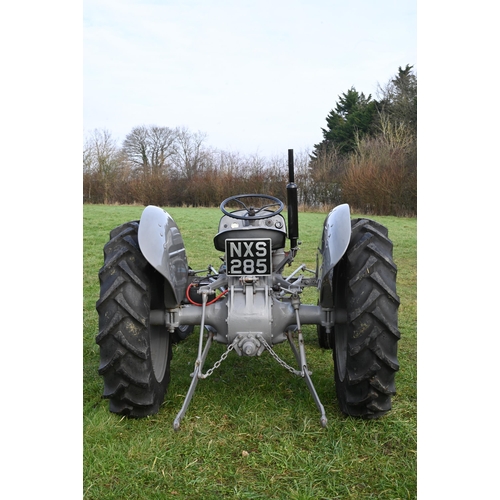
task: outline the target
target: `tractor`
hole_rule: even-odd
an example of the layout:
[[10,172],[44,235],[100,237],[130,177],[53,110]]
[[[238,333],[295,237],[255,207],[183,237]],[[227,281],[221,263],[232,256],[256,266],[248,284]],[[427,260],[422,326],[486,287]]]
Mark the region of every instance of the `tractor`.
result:
[[[286,203],[268,194],[242,194],[225,199],[220,206],[222,214],[213,242],[216,250],[221,252],[221,266],[195,271],[189,266],[181,233],[173,218],[162,208],[150,205],[143,210],[140,220],[127,222],[112,230],[104,249],[104,263],[99,272],[100,294],[96,307],[99,318],[99,329],[96,339],[100,349],[99,373],[104,381],[103,397],[109,399],[109,410],[114,413],[138,418],[157,414],[166,395],[171,375],[172,344],[182,341],[199,329],[198,350],[188,391],[173,424],[174,430],[179,430],[199,381],[211,375],[229,355],[254,357],[267,353],[291,373],[304,379],[320,414],[320,425],[327,426],[325,410],[312,381],[305,350],[303,325],[316,325],[319,346],[332,351],[336,397],[341,411],[346,415],[368,419],[379,418],[390,410],[395,389],[395,374],[399,368],[397,356],[399,298],[396,291],[397,268],[393,260],[393,246],[385,226],[365,218],[351,219],[349,204],[338,205],[326,216],[317,252],[316,270],[311,270],[300,264],[293,272],[283,273],[292,265],[300,248],[298,216],[298,187],[295,183],[293,149],[288,151],[287,222],[283,215]],[[205,371],[205,360],[214,341],[228,346],[214,366]],[[288,341],[297,367],[292,367],[278,356],[273,347]],[[316,304],[302,304],[301,295],[306,287],[315,287],[318,297]]]

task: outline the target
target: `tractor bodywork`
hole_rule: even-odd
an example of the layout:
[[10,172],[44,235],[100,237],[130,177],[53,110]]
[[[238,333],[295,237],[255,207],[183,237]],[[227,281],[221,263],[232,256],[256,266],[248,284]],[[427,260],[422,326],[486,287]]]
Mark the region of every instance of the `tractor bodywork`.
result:
[[[233,350],[240,356],[259,356],[267,351],[288,370],[304,378],[319,411],[321,424],[325,426],[327,422],[324,408],[313,385],[307,363],[302,330],[303,325],[317,325],[322,347],[334,348],[334,361],[341,366],[341,372],[336,372],[336,384],[344,384],[348,371],[348,343],[356,340],[355,324],[349,324],[352,306],[344,296],[350,286],[343,277],[350,269],[345,254],[351,242],[351,222],[349,205],[345,204],[336,207],[326,217],[318,250],[318,268],[309,271],[303,264],[285,277],[282,271],[291,266],[299,249],[297,191],[293,174],[293,154],[289,150],[288,227],[282,213],[285,204],[273,196],[252,194],[230,197],[221,204],[222,215],[214,242],[215,248],[224,254],[219,270],[210,266],[203,275],[189,268],[182,236],[173,218],[163,209],[153,206],[145,207],[138,225],[136,251],[154,271],[144,270],[147,284],[136,287],[138,292],[146,288],[144,297],[149,298],[148,318],[143,322],[145,334],[159,340],[143,339],[152,351],[156,346],[168,351],[166,355],[151,353],[151,372],[159,384],[151,385],[151,396],[138,405],[131,396],[119,396],[125,392],[108,390],[108,397],[117,399],[115,412],[141,416],[156,411],[166,391],[166,383],[159,379],[169,372],[171,346],[164,338],[186,337],[180,333],[199,325],[199,346],[190,388],[174,423],[174,428],[178,430],[199,380],[208,377],[212,371],[203,372],[204,363],[213,341],[228,345],[221,361]],[[297,361],[297,370],[289,366],[272,350],[274,345],[288,341]],[[306,286],[318,288],[318,304],[302,304],[301,295]],[[101,331],[97,339],[104,344],[105,331],[111,328],[104,312],[100,319]],[[391,345],[391,353],[399,336],[396,317],[389,326],[396,339]],[[97,306],[110,309],[107,288]],[[385,412],[385,407],[378,411],[376,406],[363,412],[377,416]],[[389,380],[382,392],[393,395],[393,381]],[[357,395],[348,393],[343,405],[359,404],[351,400]],[[102,360],[100,372],[106,378],[107,364]],[[112,357],[111,347],[106,347],[102,357]],[[335,351],[335,337],[343,352]],[[130,298],[128,309],[134,309],[134,299]],[[393,301],[399,304],[394,285]],[[397,359],[392,369],[392,375],[397,369]],[[364,233],[358,245],[368,238]],[[253,205],[258,200],[264,206]],[[160,400],[149,404],[151,398]],[[128,260],[126,266],[133,267]]]

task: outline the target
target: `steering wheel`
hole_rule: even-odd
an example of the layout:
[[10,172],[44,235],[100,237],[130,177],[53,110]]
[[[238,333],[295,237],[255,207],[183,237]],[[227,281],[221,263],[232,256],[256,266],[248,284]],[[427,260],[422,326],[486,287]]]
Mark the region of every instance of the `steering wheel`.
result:
[[[236,219],[245,220],[255,220],[268,218],[279,214],[284,208],[283,202],[274,196],[258,194],[246,194],[242,195],[238,195],[230,197],[223,201],[220,206],[220,209],[224,214]],[[253,205],[247,206],[243,200],[247,198],[254,198],[270,200],[272,202],[258,208],[254,207]],[[244,215],[235,214],[235,212],[230,212],[224,207],[233,201],[238,203],[248,212]],[[273,211],[264,210],[274,206],[279,206]]]

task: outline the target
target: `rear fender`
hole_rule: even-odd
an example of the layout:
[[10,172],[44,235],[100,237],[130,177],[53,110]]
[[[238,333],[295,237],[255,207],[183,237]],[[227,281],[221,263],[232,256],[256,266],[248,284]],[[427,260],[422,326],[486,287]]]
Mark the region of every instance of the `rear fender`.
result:
[[165,307],[174,308],[180,304],[185,295],[188,283],[188,264],[184,244],[179,230],[173,218],[165,211],[158,207],[149,205],[145,208],[141,216],[138,233],[138,240],[141,251],[148,262],[166,279],[165,294]]
[[342,204],[333,209],[329,214],[325,220],[321,244],[319,251],[319,255],[321,262],[319,273],[320,306],[330,309],[333,305],[333,292],[332,288],[333,270],[344,254],[349,244],[351,235],[351,230],[350,209],[348,204]]

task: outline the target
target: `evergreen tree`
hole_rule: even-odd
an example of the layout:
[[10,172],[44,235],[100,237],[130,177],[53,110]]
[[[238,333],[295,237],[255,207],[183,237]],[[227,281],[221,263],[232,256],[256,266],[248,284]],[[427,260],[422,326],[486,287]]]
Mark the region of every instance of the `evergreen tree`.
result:
[[327,123],[327,128],[322,128],[323,136],[323,141],[315,146],[315,150],[312,155],[316,158],[320,151],[330,150],[334,147],[340,154],[346,154],[352,152],[355,147],[357,137],[361,138],[366,134],[371,133],[377,112],[377,103],[371,99],[371,95],[365,97],[364,93],[360,93],[353,87],[346,92],[339,96],[339,100],[334,110],[331,110],[326,119]]

